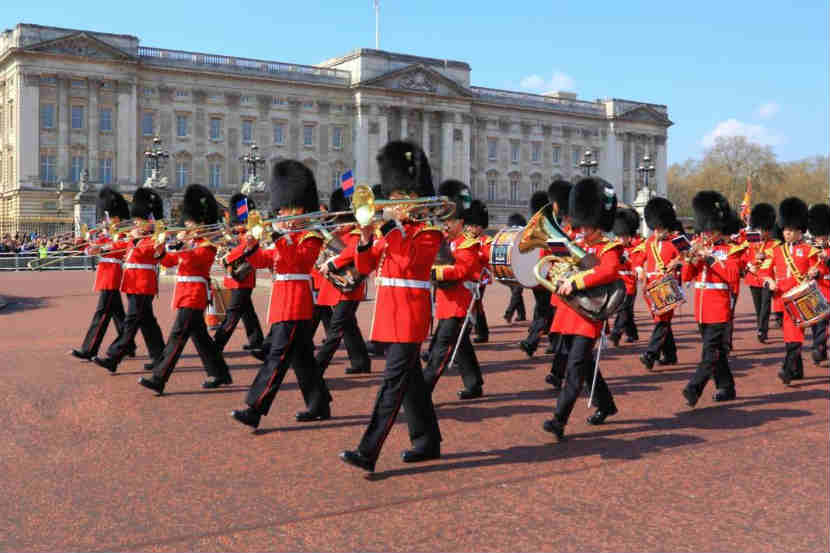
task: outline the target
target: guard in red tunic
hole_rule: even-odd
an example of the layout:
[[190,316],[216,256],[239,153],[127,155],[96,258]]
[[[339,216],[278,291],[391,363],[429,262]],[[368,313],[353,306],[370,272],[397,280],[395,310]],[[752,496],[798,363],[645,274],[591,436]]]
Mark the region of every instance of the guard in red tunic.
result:
[[[632,261],[644,289],[679,269],[681,261],[680,253],[673,243],[671,231],[678,225],[673,205],[666,198],[656,197],[649,200],[644,211],[646,223],[652,233],[646,240],[632,251]],[[645,351],[640,357],[640,361],[648,370],[652,370],[655,362],[665,365],[675,364],[677,360],[677,351],[671,324],[674,310],[653,317],[655,326]]]
[[[354,253],[361,234],[355,225],[348,224],[337,231],[336,237],[345,246],[337,255],[325,260],[318,266],[322,278],[317,300],[318,305],[330,307],[331,311],[325,326],[326,330],[326,338],[317,350],[316,359],[322,371],[325,372],[342,340],[345,343],[351,366],[345,369],[346,374],[370,373],[371,364],[367,348],[356,318],[356,312],[360,303],[366,297],[366,285],[364,280],[353,290],[348,292],[340,291],[329,278],[344,268],[354,264]],[[349,202],[345,197],[342,189],[338,188],[332,194],[330,200],[330,212],[350,211]],[[354,221],[353,216],[349,215],[340,223],[350,223]]]
[[701,191],[693,199],[696,229],[700,235],[689,253],[689,259],[682,267],[682,278],[684,282],[692,282],[695,290],[694,301],[695,320],[698,324],[703,342],[701,360],[696,371],[682,391],[689,406],[695,406],[709,378],[714,378],[716,390],[713,396],[713,401],[726,401],[735,399],[736,395],[734,380],[729,366],[727,340],[728,324],[732,318],[733,310],[731,293],[740,278],[740,270],[738,258],[728,255],[731,247],[724,238],[723,231],[726,227],[731,211],[727,201],[720,193],[713,191]]
[[[297,229],[290,222],[280,226],[273,248],[263,249],[254,241],[249,248],[258,248],[248,258],[255,268],[269,268],[273,274],[273,283],[269,305],[268,321],[271,328],[267,358],[256,376],[246,397],[248,408],[231,412],[231,416],[243,424],[257,428],[263,415],[267,415],[289,367],[293,367],[307,410],[296,413],[296,421],[303,422],[328,419],[331,415],[330,406],[331,396],[313,354],[311,272],[322,245],[322,238],[317,232]],[[275,164],[271,186],[271,203],[273,209],[278,209],[281,217],[317,211],[319,205],[316,182],[310,169],[298,161],[285,160]]]
[[[553,316],[554,308],[551,303],[551,292],[540,285],[531,289],[535,302],[532,319],[529,326],[527,337],[519,342],[519,347],[529,358],[534,355],[543,335],[548,335]],[[547,192],[537,191],[531,195],[529,208],[530,218],[551,201]],[[539,253],[540,259],[548,253],[542,249]],[[554,204],[554,210],[559,214],[562,210],[558,210],[558,204]],[[520,225],[509,225],[526,227],[526,221]],[[570,184],[566,183],[568,193],[570,189]],[[518,290],[522,290],[522,286],[517,286]]]
[[[128,244],[125,236],[120,234],[111,235],[106,227],[90,239],[85,254],[99,256],[94,289],[99,292],[99,300],[89,328],[80,349],[73,349],[71,354],[77,358],[90,360],[97,355],[111,318],[113,319],[119,336],[123,333],[125,314],[120,293],[123,260]],[[128,204],[121,194],[109,187],[103,187],[97,196],[97,212],[106,215],[104,224],[116,225],[130,218]],[[128,351],[128,355],[135,355],[135,345],[133,341]]]
[[[456,344],[459,344],[455,359],[465,387],[457,393],[460,399],[481,398],[483,382],[480,366],[469,338],[470,328],[467,318],[471,313],[472,305],[476,298],[479,283],[474,277],[481,272],[479,253],[481,245],[478,239],[463,232],[464,224],[471,222],[471,193],[468,187],[459,181],[451,179],[443,182],[439,188],[439,195],[447,197],[455,203],[455,214],[445,221],[446,239],[453,262],[437,264],[432,269],[432,280],[436,283],[435,294],[437,326],[424,376],[427,385],[432,391],[452,359]],[[459,334],[464,326],[464,334]]]
[[623,243],[624,249],[620,276],[625,284],[626,290],[626,301],[616,316],[613,327],[609,335],[611,341],[617,347],[624,333],[627,338],[627,342],[632,343],[638,340],[638,331],[634,316],[634,306],[637,288],[636,283],[636,277],[631,261],[631,251],[637,247],[637,235],[640,225],[640,216],[634,209],[624,208],[617,211],[612,232]]
[[757,338],[760,343],[765,343],[767,339],[770,318],[772,293],[764,284],[763,279],[758,275],[758,271],[766,258],[772,255],[772,251],[779,243],[772,235],[776,217],[775,208],[767,203],[761,203],[754,206],[750,214],[750,225],[753,231],[760,234],[757,240],[749,241],[742,257],[742,265],[747,268],[744,280],[749,287],[753,302],[756,315],[757,333]]
[[[163,203],[161,197],[151,188],[138,188],[134,194],[131,209],[131,214],[136,226],[130,231],[124,260],[121,284],[121,290],[127,294],[127,310],[122,333],[108,349],[105,357],[95,357],[92,361],[114,373],[122,359],[134,349],[134,340],[136,334],[140,328],[152,361],[159,359],[164,347],[164,341],[161,330],[153,312],[152,302],[158,291],[157,261],[154,256],[155,244],[150,235],[153,231],[153,221],[163,219]],[[144,367],[152,369],[152,363]]]
[[188,229],[177,234],[176,241],[168,245],[162,241],[156,245],[155,256],[159,263],[166,267],[177,266],[176,284],[172,307],[178,311],[161,358],[155,360],[152,378],[139,378],[139,384],[161,394],[173,371],[187,341],[191,339],[202,361],[209,378],[201,386],[206,389],[231,384],[232,380],[221,350],[216,345],[207,330],[204,314],[210,294],[210,272],[218,248],[209,240],[199,237],[198,225],[214,225],[218,219],[218,206],[211,192],[202,185],[192,184],[185,190],[182,207],[184,224]]
[[[599,260],[593,268],[575,273],[557,285],[557,295],[565,297],[576,291],[610,283],[619,278],[623,248],[621,241],[608,239],[603,233],[612,230],[617,203],[613,187],[601,179],[585,177],[572,187],[569,202],[569,215],[573,226],[583,237],[576,243]],[[595,382],[594,398],[598,407],[595,413],[586,420],[593,425],[602,424],[606,418],[618,412],[612,395],[598,368],[595,373],[593,349],[606,321],[594,321],[584,317],[563,301],[557,308],[554,318],[553,330],[559,333],[567,348],[566,382],[559,395],[553,418],[544,422],[543,429],[554,434],[558,440],[564,439],[564,430],[576,401],[586,382],[589,387]]]
[[[526,309],[523,297],[523,293],[524,287],[518,285],[510,286],[510,298],[503,317],[508,324],[512,324],[513,315],[516,314],[515,322],[526,321]],[[507,223],[507,227],[524,227],[527,223],[526,219],[520,213],[513,213],[508,218]]]
[[[376,270],[376,297],[371,336],[373,340],[386,343],[386,365],[384,375],[369,424],[356,450],[344,450],[340,456],[343,461],[367,471],[373,472],[383,444],[394,423],[401,405],[405,406],[409,435],[413,448],[402,453],[403,462],[415,462],[439,458],[441,435],[430,392],[420,367],[419,350],[429,331],[431,316],[430,293],[430,273],[442,239],[441,229],[429,224],[409,221],[402,208],[380,227],[382,238],[375,238],[372,224],[362,228],[362,235],[355,254],[356,268],[364,275]],[[392,200],[434,195],[429,163],[421,148],[409,142],[393,141],[384,146],[377,157],[384,195]]]
[[[225,318],[214,334],[214,342],[219,349],[223,350],[241,318],[244,325],[248,342],[242,349],[256,352],[262,349],[264,337],[261,326],[252,301],[252,294],[256,284],[256,270],[250,270],[247,274],[240,276],[235,269],[245,264],[247,258],[246,253],[247,243],[244,239],[221,259],[226,270],[223,284],[225,288],[231,290],[231,298],[226,310]],[[232,194],[229,202],[230,218],[230,224],[238,226],[245,225],[250,211],[257,209],[253,199],[241,193]]]
[[[779,207],[779,219],[783,234],[784,243],[773,248],[773,255],[762,264],[760,273],[772,292],[781,297],[792,289],[808,280],[818,278],[821,273],[820,251],[803,240],[803,234],[808,228],[808,207],[800,198],[791,197],[782,201]],[[788,385],[793,380],[803,378],[803,363],[801,352],[804,336],[804,330],[796,325],[788,311],[784,309],[783,334],[786,347],[786,355],[782,366],[778,374],[783,383]]]
[[[830,206],[826,204],[816,204],[810,208],[808,216],[808,227],[813,239],[813,244],[819,251],[818,257],[819,261],[816,272],[816,277],[819,289],[826,300],[830,301],[830,235]],[[828,320],[826,319],[812,326],[813,347],[812,352],[812,359],[816,365],[827,359],[828,337]]]

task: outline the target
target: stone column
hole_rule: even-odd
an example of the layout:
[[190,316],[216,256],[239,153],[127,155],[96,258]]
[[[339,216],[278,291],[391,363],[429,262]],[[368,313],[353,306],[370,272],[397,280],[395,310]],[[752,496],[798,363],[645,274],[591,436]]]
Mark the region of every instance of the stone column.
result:
[[625,193],[623,163],[623,146],[622,139],[618,139],[614,125],[614,123],[610,123],[607,133],[604,150],[605,154],[605,158],[600,165],[600,173],[603,177],[614,185],[620,201],[624,201]]
[[400,124],[401,140],[408,140],[409,133],[408,130],[408,122],[409,110],[406,108],[400,108]]
[[452,158],[453,146],[453,127],[455,120],[455,114],[451,112],[442,112],[441,133],[441,181],[457,176],[453,170]]
[[356,130],[356,138],[354,146],[355,165],[355,170],[354,175],[356,184],[372,184],[369,179],[371,174],[371,170],[369,154],[369,120],[370,104],[364,103],[359,103],[357,107],[354,126]]
[[388,141],[389,132],[388,127],[389,123],[388,119],[389,111],[389,106],[383,105],[377,105],[376,109],[378,125],[378,132],[377,149],[370,155],[371,179],[371,183],[375,184],[380,182],[380,177],[377,163],[374,162],[380,149],[384,147]]
[[[27,186],[32,186],[39,181],[39,139],[40,125],[39,94],[40,76],[36,75],[22,75],[22,86],[19,87],[18,106],[19,119],[15,120],[15,130],[17,134],[19,147],[16,153],[16,162],[17,166],[12,172],[16,175],[21,188]],[[17,183],[10,183],[12,189],[18,188]],[[14,112],[10,117],[15,117]]]
[[425,108],[423,111],[422,136],[421,137],[421,146],[424,152],[429,159],[430,151],[430,130],[432,115],[432,111]]
[[655,175],[657,195],[665,198],[667,194],[667,167],[666,140],[666,136],[657,136],[654,143],[656,152],[652,154],[655,167]]
[[118,89],[117,100],[117,143],[115,164],[116,182],[120,185],[130,185],[137,182],[137,131],[138,113],[136,84],[129,82],[119,82],[117,85]]
[[462,155],[460,171],[460,176],[461,180],[471,186],[472,190],[471,177],[471,161],[470,157],[471,153],[472,120],[472,116],[466,114],[461,115],[463,126],[462,151]]
[[85,168],[88,170],[89,177],[92,182],[96,182],[98,178],[99,122],[99,110],[98,105],[99,99],[100,81],[91,78],[88,83],[89,88],[88,95],[87,156],[87,164]]
[[71,120],[70,111],[71,113],[68,97],[68,89],[71,85],[70,78],[60,75],[57,79],[57,123],[58,127],[57,140],[57,163],[56,172],[58,181],[65,180],[69,181],[69,145]]

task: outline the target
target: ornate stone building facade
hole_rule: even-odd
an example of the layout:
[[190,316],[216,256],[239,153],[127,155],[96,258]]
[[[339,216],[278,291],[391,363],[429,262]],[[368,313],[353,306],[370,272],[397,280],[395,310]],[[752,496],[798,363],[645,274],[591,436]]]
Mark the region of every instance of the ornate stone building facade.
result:
[[667,106],[615,99],[583,101],[571,93],[529,94],[471,86],[471,67],[466,63],[363,49],[311,66],[145,47],[133,36],[21,24],[0,34],[0,230],[6,231],[71,220],[71,203],[85,170],[93,189],[108,183],[129,194],[150,175],[143,154],[158,135],[171,156],[164,170],[175,198],[187,184],[196,182],[211,186],[222,198],[239,189],[246,176],[239,158],[255,142],[270,168],[279,159],[296,158],[314,170],[322,197],[327,197],[345,170],[352,168],[357,182],[377,183],[378,177],[374,156],[389,139],[406,138],[422,144],[433,166],[436,182],[451,177],[470,182],[476,196],[488,201],[497,224],[512,211],[525,211],[532,191],[546,188],[553,177],[577,178],[582,172],[575,164],[588,149],[599,162],[598,174],[614,184],[622,201],[632,202],[638,185],[636,167],[646,152],[655,160],[657,193],[665,195]]

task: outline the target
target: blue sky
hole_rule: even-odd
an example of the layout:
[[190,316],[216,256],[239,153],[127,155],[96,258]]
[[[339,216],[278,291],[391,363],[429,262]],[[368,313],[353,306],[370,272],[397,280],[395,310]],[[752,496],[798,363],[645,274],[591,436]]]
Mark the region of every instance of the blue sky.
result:
[[[824,1],[797,1],[795,6],[747,1],[631,2],[412,0],[381,0],[381,49],[465,61],[471,65],[473,85],[537,92],[558,88],[576,91],[581,99],[612,97],[666,104],[674,124],[669,130],[669,163],[701,157],[704,147],[717,135],[742,134],[772,147],[782,161],[828,153],[828,3]],[[3,7],[0,25],[6,29],[23,22],[137,35],[143,45],[308,64],[313,64],[360,47],[374,47],[374,12],[371,0],[250,1],[235,6],[233,2],[145,1],[133,3],[41,0]]]

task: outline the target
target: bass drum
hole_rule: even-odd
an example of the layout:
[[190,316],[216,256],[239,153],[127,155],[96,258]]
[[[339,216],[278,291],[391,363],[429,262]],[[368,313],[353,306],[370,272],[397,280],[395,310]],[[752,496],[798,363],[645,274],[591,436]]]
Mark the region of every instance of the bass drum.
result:
[[500,231],[495,235],[490,247],[489,263],[495,280],[509,286],[520,286],[528,288],[533,288],[539,285],[534,273],[534,267],[539,260],[539,251],[533,250],[526,253],[520,253],[518,245],[525,227],[510,227]]

